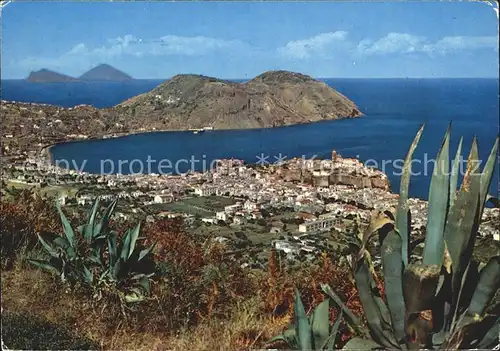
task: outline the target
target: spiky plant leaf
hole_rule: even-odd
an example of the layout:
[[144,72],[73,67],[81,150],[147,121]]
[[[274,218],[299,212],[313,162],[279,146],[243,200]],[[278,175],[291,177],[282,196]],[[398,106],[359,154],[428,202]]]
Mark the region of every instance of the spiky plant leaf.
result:
[[111,269],[114,265],[118,258],[117,246],[116,241],[116,233],[113,232],[109,234],[108,239],[108,251],[109,255],[108,259],[109,263],[109,268]]
[[90,243],[91,242],[91,238],[94,236],[95,222],[100,203],[100,199],[101,198],[97,197],[94,202],[87,224],[84,226],[83,231],[84,238]]
[[66,238],[61,236],[56,236],[52,242],[52,243],[65,250],[70,246]]
[[59,252],[50,245],[38,234],[37,234],[39,241],[45,249],[51,256],[56,258],[59,257]]
[[402,242],[403,262],[405,266],[408,264],[409,249],[409,237],[410,237],[408,216],[409,217],[408,193],[411,171],[411,163],[413,154],[419,141],[425,125],[422,125],[419,129],[410,147],[405,160],[400,182],[400,188],[397,212],[396,215],[396,227],[402,238]]
[[335,340],[336,342],[338,332],[343,315],[342,311],[341,309],[337,317],[331,330],[330,336],[329,337],[324,345],[322,345],[321,349],[326,349],[330,351],[334,350],[335,348]]
[[140,221],[132,231],[130,236],[129,253],[128,251],[127,259],[130,258],[135,249],[135,246],[140,233],[141,222],[140,224]]
[[369,254],[365,249],[362,258],[356,263],[355,276],[356,286],[357,286],[360,299],[371,333],[375,341],[384,347],[393,348],[398,348],[399,344],[396,339],[392,330],[391,326],[386,324],[383,319],[382,314],[374,296],[372,290],[372,273],[369,264]]
[[363,339],[357,337],[353,337],[355,338],[350,339],[344,346],[342,350],[351,350],[356,351],[365,350],[380,349],[380,345],[375,342],[375,341],[371,340]]
[[402,241],[400,235],[395,230],[391,230],[384,238],[381,245],[381,253],[384,279],[385,291],[394,333],[399,343],[404,343],[405,335],[405,304],[403,290],[403,272],[402,249]]
[[109,220],[113,213],[115,209],[117,203],[117,199],[111,202],[111,203],[106,209],[102,216],[99,224],[98,225],[98,229],[97,233],[99,233],[102,235],[107,232],[109,223]]
[[50,264],[45,261],[33,259],[28,259],[28,263],[29,262],[35,266],[43,269],[53,273],[59,273],[59,271],[57,268]]
[[428,218],[427,222],[425,244],[423,254],[423,263],[431,265],[438,264],[442,264],[444,252],[444,238],[443,233],[446,221],[448,211],[449,193],[450,184],[449,183],[449,149],[450,127],[449,126],[438,154],[436,160],[430,184],[428,206]]
[[317,349],[326,343],[330,334],[329,315],[329,299],[326,299],[318,305],[314,310],[312,314],[311,326],[313,337],[314,344],[312,348]]
[[150,253],[152,252],[156,244],[155,242],[153,245],[152,245],[148,248],[144,249],[139,252],[138,261],[140,261]]
[[287,343],[289,347],[296,348],[298,345],[296,335],[296,331],[294,327],[288,329],[281,334],[272,338],[268,343],[272,343],[281,340]]
[[497,137],[482,172],[480,182],[480,203],[479,216],[481,216],[483,212],[484,206],[487,199],[489,189],[494,171],[495,166],[497,162],[497,154],[498,150],[499,138]]
[[328,284],[321,284],[321,287],[324,292],[328,295],[341,310],[342,311],[351,327],[356,328],[358,332],[362,329],[360,329],[361,322],[348,307],[343,303],[341,299],[333,290]]
[[60,203],[58,202],[56,207],[57,207],[63,227],[63,230],[66,237],[68,243],[71,247],[75,247],[76,243],[75,234],[70,222],[69,222],[61,208]]
[[496,256],[491,258],[486,266],[481,270],[479,280],[467,311],[467,316],[470,318],[483,315],[486,308],[500,287],[500,256]]
[[494,349],[494,347],[499,345],[500,343],[499,334],[500,336],[500,318],[497,318],[493,325],[479,342],[477,346],[478,349]]
[[149,294],[150,292],[150,278],[148,277],[144,277],[141,279],[137,281],[139,282],[137,282],[144,290],[146,294]]
[[308,320],[306,316],[304,307],[298,289],[296,289],[295,304],[295,322],[296,334],[298,337],[298,341],[299,345],[302,350],[308,350],[312,349],[311,330]]
[[82,265],[83,271],[83,275],[84,279],[88,284],[92,284],[93,282],[93,273],[84,265]]
[[460,191],[453,206],[450,210],[445,228],[444,237],[451,258],[452,274],[452,314],[454,317],[457,310],[460,293],[462,286],[462,278],[469,263],[471,256],[476,234],[473,229],[476,223],[478,207],[480,182],[480,175],[478,172],[478,152],[476,139],[474,139],[468,159],[466,172],[462,184]]
[[486,316],[473,319],[471,322],[462,326],[449,335],[441,347],[447,350],[474,349],[477,349],[479,344],[494,326],[498,321],[498,316],[490,315],[486,315]]
[[370,238],[381,229],[386,226],[390,227],[394,227],[394,220],[387,213],[380,211],[372,211],[370,218],[370,223],[363,235],[363,240],[362,247],[365,247]]
[[456,198],[456,195],[458,183],[458,179],[460,164],[461,152],[463,140],[463,137],[461,137],[458,145],[455,157],[453,161],[450,177],[449,202],[449,207],[450,209],[453,205]]
[[128,258],[128,254],[130,250],[131,232],[130,228],[129,230],[128,228],[125,234],[122,239],[122,243],[120,251],[120,258],[124,260],[125,262]]

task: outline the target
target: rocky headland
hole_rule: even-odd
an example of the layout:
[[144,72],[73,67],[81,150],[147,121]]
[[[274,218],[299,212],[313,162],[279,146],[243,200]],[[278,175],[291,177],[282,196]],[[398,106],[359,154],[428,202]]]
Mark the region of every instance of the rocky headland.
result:
[[234,129],[267,128],[329,120],[360,117],[361,113],[356,104],[324,83],[302,74],[283,71],[269,71],[245,83],[237,83],[204,76],[190,75],[178,75],[168,80],[149,92],[139,95],[110,108],[100,109],[87,105],[81,105],[70,108],[64,108],[51,105],[2,101],[3,131],[3,153],[8,155],[22,152],[38,150],[47,145],[68,141],[112,137],[136,133],[156,131],[187,130],[203,128],[218,129]]

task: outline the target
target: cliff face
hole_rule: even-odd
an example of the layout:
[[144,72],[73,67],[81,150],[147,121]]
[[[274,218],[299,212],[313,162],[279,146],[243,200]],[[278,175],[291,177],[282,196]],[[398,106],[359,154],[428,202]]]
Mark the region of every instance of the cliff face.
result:
[[42,69],[38,71],[32,71],[26,79],[27,81],[32,82],[68,82],[77,81],[77,79],[70,76],[51,71],[47,69]]
[[245,83],[236,83],[203,76],[191,75],[178,75],[162,84],[148,93],[137,96],[122,103],[114,108],[120,113],[141,119],[148,119],[168,129],[185,129],[211,127],[218,129],[238,129],[271,127],[336,119],[358,117],[361,113],[353,102],[324,83],[300,74],[283,71],[272,71],[263,74]]

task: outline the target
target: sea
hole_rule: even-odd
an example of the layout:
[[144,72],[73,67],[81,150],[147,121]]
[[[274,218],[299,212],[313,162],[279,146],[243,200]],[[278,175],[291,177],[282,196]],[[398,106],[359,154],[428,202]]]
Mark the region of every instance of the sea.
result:
[[[388,175],[393,191],[398,192],[402,164],[414,136],[421,125],[425,124],[423,135],[415,152],[410,185],[410,196],[427,199],[433,164],[447,128],[451,122],[451,141],[450,155],[454,156],[460,137],[463,137],[463,167],[474,137],[478,139],[480,160],[486,161],[499,131],[499,83],[497,79],[337,79],[321,79],[355,102],[364,114],[361,118],[330,121],[276,128],[248,130],[206,131],[195,135],[192,131],[144,133],[112,139],[64,143],[51,148],[53,159],[60,165],[93,173],[181,173],[208,169],[213,160],[223,158],[236,158],[252,164],[277,163],[294,157],[313,158],[330,158],[333,149],[343,157],[356,158],[367,165],[381,169]],[[30,83],[23,80],[2,80],[1,98],[6,100],[52,104],[68,107],[86,103],[99,108],[110,107],[138,94],[149,91],[160,84],[163,80],[136,80],[125,82]],[[493,195],[498,193],[498,170],[497,166],[490,191]]]

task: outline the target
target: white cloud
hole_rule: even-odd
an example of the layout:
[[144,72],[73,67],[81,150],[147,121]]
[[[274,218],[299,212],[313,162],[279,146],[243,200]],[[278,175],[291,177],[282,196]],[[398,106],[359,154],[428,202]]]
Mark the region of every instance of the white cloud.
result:
[[338,31],[334,32],[323,33],[307,39],[292,41],[288,42],[285,46],[278,48],[279,53],[289,58],[296,59],[307,59],[313,56],[322,56],[328,53],[328,51],[333,49],[338,44],[346,41],[348,33],[345,31]]
[[357,47],[359,52],[369,55],[372,54],[382,54],[405,53],[413,53],[419,51],[426,38],[404,33],[390,33],[385,37],[375,41],[370,41],[368,38],[359,42]]
[[470,50],[487,49],[498,50],[498,37],[488,36],[478,36],[474,37],[460,36],[449,36],[445,37],[433,44],[424,46],[424,51],[431,53],[446,54],[454,51],[465,50]]
[[375,41],[367,39],[360,41],[357,46],[358,53],[365,55],[407,54],[416,53],[425,53],[430,55],[439,54],[444,55],[460,51],[469,51],[481,49],[487,49],[498,50],[498,38],[491,36],[451,36],[445,37],[435,42],[431,42],[425,37],[412,35],[407,33],[389,33],[388,35]]
[[114,59],[126,56],[144,57],[145,56],[168,56],[172,55],[187,56],[200,56],[222,50],[243,50],[247,47],[243,42],[236,40],[227,40],[200,36],[188,37],[168,35],[157,38],[146,39],[138,38],[132,35],[125,35],[125,36],[109,39],[105,45],[92,48],[83,43],[79,43],[69,50],[58,57],[41,57],[37,58],[31,57],[25,59],[20,62],[20,65],[32,69],[37,69],[46,67],[51,68],[64,69],[68,67],[81,66],[86,66],[100,62],[105,62]]

